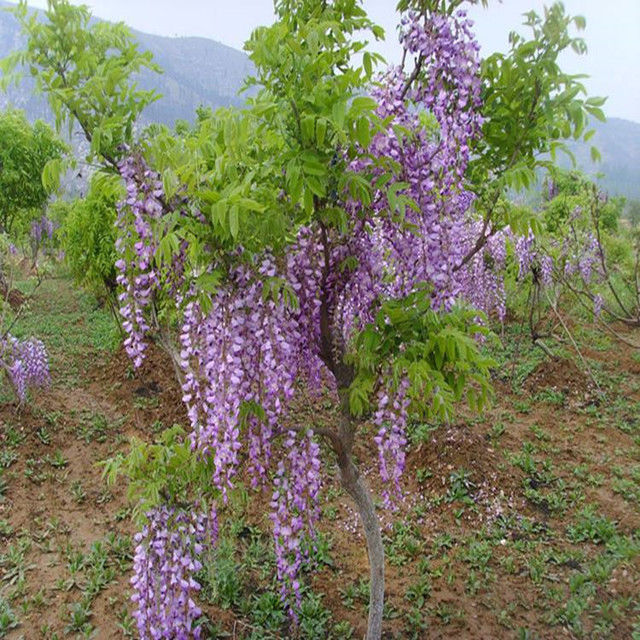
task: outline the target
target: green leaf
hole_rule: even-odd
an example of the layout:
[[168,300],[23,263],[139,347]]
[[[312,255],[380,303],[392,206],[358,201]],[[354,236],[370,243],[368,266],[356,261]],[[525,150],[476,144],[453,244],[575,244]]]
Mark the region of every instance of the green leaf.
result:
[[60,185],[60,180],[63,169],[63,163],[61,158],[53,158],[46,163],[42,172],[42,183],[46,191],[50,193],[57,191]]
[[332,110],[332,116],[333,120],[337,127],[341,129],[344,127],[346,115],[346,101],[340,100],[333,105]]
[[371,134],[369,122],[365,117],[360,117],[357,122],[356,133],[357,140],[364,149],[368,148],[371,141]]
[[597,107],[601,107],[606,103],[607,99],[606,97],[589,97],[585,102],[585,104],[590,106]]
[[229,229],[232,236],[235,241],[238,237],[239,229],[239,213],[237,205],[233,205],[229,211]]
[[373,111],[378,107],[377,103],[374,99],[367,96],[359,96],[354,98],[351,105],[351,109],[354,113],[359,114],[363,112],[369,112]]
[[369,77],[372,75],[373,71],[373,67],[372,62],[371,55],[369,52],[365,52],[363,56],[363,65],[366,73]]
[[585,105],[586,110],[598,120],[602,122],[606,122],[606,117],[604,113],[600,108],[588,105]]
[[304,190],[303,199],[304,209],[307,214],[313,213],[314,207],[314,195],[312,190],[307,186]]
[[321,176],[325,176],[327,172],[325,166],[320,162],[318,158],[310,154],[307,154],[303,164],[303,169],[304,173],[308,175]]
[[313,194],[320,198],[324,198],[326,196],[326,192],[325,185],[313,176],[308,176],[305,181],[306,184]]
[[322,118],[317,120],[316,125],[316,141],[318,146],[322,147],[324,144],[327,131],[327,121]]
[[179,186],[179,181],[177,176],[174,170],[169,167],[162,174],[164,194],[167,200],[171,200],[176,194]]
[[221,278],[221,274],[215,271],[210,273],[209,272],[201,274],[196,280],[196,287],[200,290],[209,293],[213,294],[217,293],[218,288],[220,284]]

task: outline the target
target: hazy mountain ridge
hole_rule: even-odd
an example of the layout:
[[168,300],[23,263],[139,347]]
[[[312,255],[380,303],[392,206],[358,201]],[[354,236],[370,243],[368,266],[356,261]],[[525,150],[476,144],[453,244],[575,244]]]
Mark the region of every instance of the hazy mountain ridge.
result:
[[[144,111],[142,123],[159,122],[171,125],[178,119],[193,120],[196,107],[202,104],[216,107],[242,104],[243,100],[238,94],[246,77],[252,72],[252,64],[245,54],[223,44],[203,38],[187,37],[173,38],[153,35],[131,30],[143,50],[151,50],[155,61],[163,70],[162,75],[145,70],[140,74],[139,83],[142,88],[154,88],[163,97]],[[25,110],[30,119],[42,118],[51,122],[52,117],[45,98],[34,94],[34,82],[29,78],[24,78],[20,86],[11,88],[7,94],[0,94],[0,108],[9,104]],[[2,9],[13,6],[4,0],[0,0],[0,58],[23,46],[24,40],[20,32],[19,25],[13,15]]]
[[[143,115],[143,123],[160,122],[171,125],[178,119],[192,120],[197,106],[206,105],[216,107],[242,104],[243,100],[238,94],[244,80],[252,71],[251,63],[245,54],[232,48],[208,39],[192,37],[164,37],[133,31],[142,48],[152,52],[155,60],[164,71],[161,75],[146,71],[141,74],[140,85],[145,88],[153,88],[164,97],[147,108]],[[606,123],[592,122],[592,127],[596,129],[595,137],[587,144],[572,141],[569,145],[576,157],[578,167],[590,175],[605,174],[598,182],[612,194],[640,199],[640,123],[611,117]],[[30,119],[42,118],[51,122],[52,117],[45,98],[34,94],[34,82],[26,77],[20,87],[11,87],[9,94],[0,94],[0,109],[10,104],[25,110]],[[18,23],[11,14],[0,10],[0,58],[23,45]],[[590,145],[597,145],[602,155],[602,163],[594,164],[590,158]],[[12,5],[0,0],[0,9]],[[568,160],[559,158],[563,166],[569,166]]]
[[149,122],[156,121],[171,124],[177,119],[193,120],[197,105],[206,105],[214,107],[241,105],[245,99],[238,94],[246,77],[252,73],[253,65],[245,54],[225,45],[203,38],[170,38],[133,31],[142,49],[152,51],[155,61],[163,70],[162,74],[146,72],[141,79],[141,86],[154,89],[164,96],[146,110],[144,116]]
[[[591,126],[596,132],[593,138],[586,144],[573,141],[568,146],[575,155],[578,168],[592,176],[603,174],[597,181],[612,195],[622,195],[630,199],[640,199],[640,123],[617,118],[609,118],[606,123],[595,121],[591,122]],[[592,162],[590,155],[590,146],[596,146],[602,155],[601,162],[597,163]]]

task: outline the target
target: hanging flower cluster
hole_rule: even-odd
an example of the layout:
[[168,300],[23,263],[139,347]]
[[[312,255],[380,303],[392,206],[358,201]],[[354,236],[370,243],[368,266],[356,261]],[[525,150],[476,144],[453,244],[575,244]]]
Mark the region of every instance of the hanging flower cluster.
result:
[[407,440],[405,432],[408,416],[409,401],[406,395],[409,387],[409,381],[405,378],[401,382],[394,394],[390,398],[388,389],[381,391],[377,402],[378,408],[374,415],[373,421],[379,429],[374,439],[378,447],[379,456],[380,474],[384,485],[383,494],[386,507],[394,507],[393,497],[402,495],[400,482],[404,469],[406,457],[405,450]]
[[275,544],[277,576],[281,586],[281,594],[285,601],[291,593],[294,597],[296,605],[300,605],[300,593],[299,570],[304,560],[308,560],[308,551],[303,544],[305,532],[312,533],[313,527],[319,516],[318,498],[320,487],[320,450],[318,445],[313,439],[313,432],[309,431],[303,438],[298,438],[296,432],[289,432],[284,442],[285,458],[279,462],[274,481],[274,490],[271,503],[272,511],[271,515]]
[[[355,257],[357,266],[340,285],[335,295],[335,324],[344,328],[343,339],[347,344],[353,332],[372,322],[381,300],[403,298],[427,283],[431,290],[433,308],[448,310],[461,298],[487,312],[494,309],[504,317],[504,290],[499,270],[504,264],[506,253],[503,235],[497,235],[465,265],[464,260],[475,244],[482,230],[471,211],[475,196],[464,188],[464,176],[470,156],[471,144],[480,133],[482,122],[478,48],[464,11],[453,16],[431,15],[427,21],[417,13],[409,13],[402,19],[400,40],[407,58],[414,57],[420,68],[416,81],[404,69],[394,68],[382,77],[372,95],[378,101],[377,115],[389,123],[387,129],[374,135],[367,154],[351,163],[352,170],[372,172],[374,182],[384,170],[386,158],[398,164],[397,181],[407,185],[398,192],[415,204],[396,212],[384,188],[375,192],[371,210],[364,211],[360,202],[347,202],[352,217],[346,254]],[[390,388],[392,377],[382,371],[377,382],[380,390],[375,421],[379,428],[377,440],[382,478],[397,492],[404,465],[407,416],[406,380]],[[423,120],[420,114],[429,114],[431,124]],[[390,492],[384,497],[389,504]]]
[[531,232],[526,236],[518,237],[515,243],[515,251],[518,262],[519,271],[518,272],[518,278],[521,279],[525,277],[530,271],[537,258],[538,252],[535,247],[535,235]]
[[137,368],[142,364],[146,344],[144,338],[149,326],[145,317],[145,310],[151,303],[154,289],[158,284],[158,275],[154,265],[154,259],[157,243],[154,234],[154,223],[163,215],[163,206],[159,199],[163,194],[162,184],[157,174],[149,169],[141,158],[132,156],[124,159],[119,165],[119,171],[125,182],[127,195],[125,200],[118,205],[116,225],[120,234],[116,241],[116,249],[120,255],[115,265],[118,271],[117,282],[122,291],[119,295],[120,313],[123,319],[123,328],[127,335],[123,345]]
[[0,343],[0,362],[5,370],[20,401],[24,401],[28,390],[32,388],[46,388],[50,382],[50,376],[47,353],[44,344],[39,340],[35,338],[20,340],[8,334]]
[[[433,307],[449,309],[456,300],[475,289],[466,290],[468,270],[459,265],[477,238],[476,227],[469,214],[475,196],[463,188],[463,178],[469,158],[471,144],[481,128],[478,46],[470,31],[471,24],[462,11],[454,17],[433,15],[426,26],[418,14],[412,13],[403,18],[401,40],[406,53],[417,57],[422,69],[419,82],[411,83],[408,73],[398,68],[389,71],[372,93],[378,104],[377,114],[382,118],[391,117],[387,130],[376,134],[368,152],[380,161],[389,158],[399,164],[398,180],[409,185],[401,191],[417,205],[417,210],[408,206],[403,216],[394,211],[384,190],[375,193],[372,215],[362,217],[359,203],[349,203],[354,218],[349,250],[358,260],[358,267],[344,288],[340,303],[348,332],[371,321],[376,309],[376,300],[402,297],[411,293],[419,283],[429,283],[433,289]],[[430,113],[436,125],[432,131],[421,122],[420,112]],[[371,163],[371,159],[358,159],[351,165],[354,170],[366,169]],[[411,132],[403,138],[398,135],[400,129]]]
[[599,261],[599,246],[597,238],[591,233],[587,233],[578,243],[574,241],[573,243],[567,242],[564,243],[564,271],[565,275],[570,276],[578,274],[585,283],[589,283],[595,275],[595,268]]
[[543,255],[540,260],[540,270],[541,282],[546,286],[551,286],[553,279],[553,258],[548,255]]
[[237,469],[241,445],[240,423],[246,418],[253,484],[263,481],[270,461],[271,441],[283,412],[293,397],[295,380],[306,373],[318,379],[321,361],[311,349],[312,342],[304,337],[300,320],[307,301],[301,294],[300,314],[288,307],[282,299],[266,297],[265,280],[277,276],[274,260],[267,256],[262,259],[254,274],[247,267],[239,267],[230,275],[228,284],[220,288],[213,299],[211,312],[204,315],[197,302],[187,303],[181,335],[181,355],[184,374],[183,396],[193,428],[192,441],[195,448],[205,455],[213,455],[215,464],[214,483],[225,494]]
[[186,512],[162,505],[146,514],[148,522],[140,533],[135,535],[134,575],[131,581],[134,588],[132,599],[137,608],[134,614],[141,640],[186,640],[200,637],[200,628],[193,625],[203,613],[193,600],[194,593],[200,590],[200,586],[193,576],[203,567],[198,559],[205,545],[215,544],[217,535],[217,523],[215,509],[210,515],[192,511]]
[[[272,440],[295,392],[294,383],[302,377],[310,381],[320,381],[324,366],[317,353],[319,269],[314,260],[318,253],[309,251],[313,241],[308,231],[302,230],[296,250],[289,253],[285,273],[280,274],[272,257],[264,256],[253,271],[246,266],[237,267],[213,298],[211,310],[205,315],[196,301],[189,302],[185,308],[181,337],[181,363],[184,374],[183,395],[192,427],[192,446],[203,455],[212,457],[214,462],[213,483],[225,498],[240,464],[240,450],[246,445],[252,486],[265,483],[270,465]],[[279,463],[275,481],[276,491],[272,503],[278,574],[282,579],[283,593],[299,597],[299,586],[296,575],[303,559],[302,536],[316,519],[320,469],[317,445],[310,434],[300,438],[293,432],[282,442],[286,458]],[[269,295],[267,284],[285,276],[297,298],[297,308],[287,305],[282,297]]]
[[[439,127],[440,144],[427,150],[432,177],[437,171],[444,171],[444,179],[437,181],[441,189],[460,188],[470,153],[469,142],[478,135],[483,121],[479,111],[481,104],[481,85],[479,71],[479,46],[472,31],[473,22],[468,19],[465,11],[458,11],[454,18],[444,15],[432,15],[426,25],[422,16],[416,12],[411,12],[402,18],[400,41],[406,53],[416,56],[421,61],[424,72],[420,82],[407,87],[406,81],[403,86],[409,101],[424,108],[435,117]],[[395,96],[393,106],[406,114],[408,103],[401,94]]]
[[583,214],[581,208],[577,207],[573,212],[569,221],[573,228],[573,232],[560,241],[552,239],[548,247],[541,247],[532,231],[526,236],[521,236],[515,239],[514,246],[515,254],[518,264],[518,278],[522,279],[534,270],[540,283],[545,286],[552,286],[554,278],[554,266],[558,265],[563,275],[568,278],[577,277],[586,285],[602,278],[600,266],[601,254],[601,248],[597,237],[589,231],[580,233],[573,227],[573,223]]
[[39,220],[34,220],[31,225],[31,235],[32,239],[36,245],[40,245],[43,240],[52,239],[55,228],[55,223],[44,214]]
[[602,283],[605,278],[602,262],[604,254],[599,238],[589,229],[584,229],[580,222],[583,211],[581,207],[576,207],[571,214],[568,221],[570,232],[561,239],[551,239],[544,248],[540,245],[533,233],[515,239],[514,248],[519,267],[518,278],[523,279],[532,272],[537,283],[545,287],[551,287],[557,282],[563,282],[574,288],[577,280],[577,289],[592,300],[593,312],[596,318],[601,316],[605,302],[603,295],[592,292],[592,285]]
[[601,316],[603,310],[604,300],[603,296],[599,294],[596,294],[593,299],[593,312],[595,317],[598,318]]
[[[486,313],[495,312],[499,321],[504,321],[506,314],[506,297],[503,274],[507,259],[507,249],[508,231],[502,231],[489,237],[483,248],[475,254],[463,269],[459,270],[457,276],[460,282],[460,286],[464,299],[475,308],[482,310]],[[477,238],[481,232],[481,224],[470,225],[472,238]],[[466,242],[467,247],[472,246],[470,242]]]

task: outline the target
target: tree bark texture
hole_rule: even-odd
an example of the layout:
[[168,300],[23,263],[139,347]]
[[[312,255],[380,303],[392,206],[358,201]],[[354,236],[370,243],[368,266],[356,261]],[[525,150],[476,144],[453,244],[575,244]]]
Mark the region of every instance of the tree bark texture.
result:
[[382,626],[384,595],[384,549],[379,521],[375,509],[371,494],[349,453],[343,451],[338,454],[338,464],[340,471],[342,485],[354,501],[360,517],[365,534],[370,570],[370,593],[368,623],[366,640],[380,640],[382,633]]

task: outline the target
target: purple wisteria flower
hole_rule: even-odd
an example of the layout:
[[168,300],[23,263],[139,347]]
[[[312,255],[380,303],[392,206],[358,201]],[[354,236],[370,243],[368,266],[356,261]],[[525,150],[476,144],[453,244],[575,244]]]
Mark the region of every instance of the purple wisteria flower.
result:
[[31,229],[31,236],[35,243],[39,245],[44,239],[52,239],[55,228],[55,223],[46,216],[44,213],[41,218],[32,222]]
[[217,536],[217,515],[214,507],[210,513],[201,513],[196,510],[188,512],[161,505],[147,513],[148,524],[134,538],[136,545],[131,583],[134,589],[132,600],[137,607],[133,615],[136,621],[141,640],[189,640],[201,637],[201,629],[195,624],[202,612],[193,599],[194,594],[202,588],[193,576],[203,567],[200,560],[204,545],[215,544]]
[[0,343],[0,362],[8,376],[20,401],[23,402],[29,389],[46,388],[50,383],[50,376],[47,352],[43,343],[35,338],[20,340],[9,334]]
[[593,310],[595,318],[599,318],[602,314],[604,302],[604,298],[600,294],[596,294],[593,299]]

